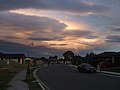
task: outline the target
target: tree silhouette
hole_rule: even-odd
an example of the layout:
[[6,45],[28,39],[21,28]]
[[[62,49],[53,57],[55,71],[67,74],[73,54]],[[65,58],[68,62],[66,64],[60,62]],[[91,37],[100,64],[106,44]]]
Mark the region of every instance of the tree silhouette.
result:
[[93,52],[92,51],[89,55],[91,56],[89,57],[95,57],[97,55]]
[[89,53],[87,53],[85,57],[95,57],[97,55],[93,52]]
[[49,58],[50,61],[53,61],[53,57],[51,55]]
[[74,53],[71,51],[67,51],[64,53],[63,54],[65,60],[70,60],[74,58]]
[[58,59],[58,56],[54,55],[56,56],[53,57],[55,61]]
[[85,57],[89,57],[91,56],[87,53]]

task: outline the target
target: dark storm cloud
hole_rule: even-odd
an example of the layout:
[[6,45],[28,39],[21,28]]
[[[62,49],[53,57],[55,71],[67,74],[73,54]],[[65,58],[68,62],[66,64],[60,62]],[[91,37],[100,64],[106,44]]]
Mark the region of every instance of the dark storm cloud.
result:
[[92,35],[88,35],[86,36],[85,37],[85,38],[90,39],[100,38],[98,36]]
[[39,38],[31,37],[27,39],[29,39],[29,40],[42,41],[50,41],[55,39],[49,38]]
[[37,37],[39,38],[35,37],[30,37],[26,39],[32,40],[39,41],[45,41],[58,40],[62,40],[62,37],[52,37],[52,36],[48,38]]
[[[51,35],[51,33],[47,33],[47,37],[45,33],[44,36],[42,33],[43,37],[39,37],[41,36],[37,37],[35,36],[37,34],[33,33],[33,35],[29,35],[31,36],[27,39],[31,40],[42,41],[48,41],[55,40],[60,41],[64,41],[64,38],[67,37],[75,37],[79,38],[82,37],[91,39],[95,38],[99,38],[98,37],[93,35],[92,36],[93,32],[85,30],[64,30],[66,31],[62,30],[58,33],[59,32],[55,32],[55,34],[53,31]],[[49,34],[50,37],[48,37]],[[53,33],[54,33],[54,34],[53,35]],[[35,35],[34,35],[34,34],[35,34]]]
[[5,27],[3,26],[10,28],[8,29],[12,28],[13,31],[15,27],[15,30],[20,30],[18,29],[22,30],[20,29],[27,30],[36,30],[40,31],[45,32],[46,30],[47,29],[55,31],[59,32],[58,31],[65,28],[67,26],[64,24],[59,22],[59,21],[52,19],[50,19],[46,17],[39,17],[29,16],[18,14],[16,14],[8,12],[4,12],[0,13],[0,26],[3,27]]
[[[25,54],[27,57],[28,53],[28,46],[26,45],[15,43],[6,41],[0,40],[0,53],[8,53],[21,54]],[[59,49],[60,50],[54,49],[53,49],[43,46],[33,46],[35,47],[31,47],[31,49],[29,55],[35,57],[44,57],[42,56],[47,57],[56,55],[61,56],[63,56],[63,53],[69,49],[63,50],[62,48],[61,50]],[[94,49],[89,49],[91,48],[84,50],[77,51],[79,52],[79,55],[85,56],[86,54],[87,53],[97,51],[95,52],[99,51],[103,52],[101,51],[106,50],[106,48],[102,46],[94,46]],[[68,44],[49,44],[52,46],[65,46]],[[71,49],[73,52],[75,51]]]
[[[84,36],[84,37],[89,35],[93,33],[94,32],[84,30],[80,31],[82,30],[70,30],[62,31],[65,29],[66,25],[64,23],[60,23],[59,21],[52,19],[46,18],[48,17],[43,17],[29,16],[18,14],[16,14],[8,12],[4,12],[0,13],[0,24],[1,28],[4,27],[4,30],[9,31],[21,32],[22,31],[33,31],[33,33],[26,33],[24,34],[30,36],[26,39],[33,40],[38,40],[43,41],[43,40],[47,41],[54,40],[63,40],[63,37],[69,36],[80,37]],[[8,37],[4,37],[6,38],[13,39],[11,38],[15,39],[18,39],[22,37],[10,36],[6,36]],[[59,34],[60,36],[57,35]]]
[[120,26],[118,22],[117,24],[114,24],[107,27],[107,29],[113,32],[118,32],[119,34],[120,30]]
[[[0,40],[0,53],[8,53],[21,54],[25,54],[27,57],[28,53],[28,46],[26,45],[15,43],[7,41]],[[33,46],[35,47],[31,47],[31,49],[29,53],[30,56],[37,57],[43,57],[41,56],[49,57],[51,55],[55,55],[56,54],[60,56],[62,55],[63,51],[61,50],[54,49],[48,48],[44,46]]]
[[0,10],[9,10],[22,9],[31,8],[38,9],[53,10],[71,12],[80,13],[93,12],[97,12],[97,13],[108,10],[105,6],[99,5],[91,5],[91,6],[87,4],[80,2],[82,1],[70,0],[0,0]]
[[14,36],[4,36],[5,39],[23,39],[25,38]]
[[110,35],[106,37],[106,41],[109,42],[116,42],[120,43],[120,35]]
[[[4,28],[4,32],[6,29],[6,32],[9,31],[19,32],[23,33],[20,31],[32,31],[32,33],[25,33],[23,34],[28,36],[28,38],[26,39],[33,40],[47,41],[54,40],[63,40],[63,38],[69,36],[78,37],[82,37],[82,36],[86,37],[92,34],[94,32],[84,30],[80,31],[82,30],[68,30],[64,31],[64,30],[66,26],[64,23],[60,23],[59,21],[52,19],[46,18],[48,17],[43,17],[29,16],[18,14],[16,14],[8,12],[3,12],[1,13],[0,14],[0,25],[1,29],[0,30],[3,30]],[[25,37],[9,36],[4,36],[4,38],[13,39],[21,39]],[[15,35],[12,33],[11,33],[11,34]]]
[[65,46],[69,44],[67,44],[50,44],[50,46]]
[[116,31],[119,31],[120,33],[120,28],[117,28],[112,30]]
[[64,31],[62,34],[66,36],[67,36],[80,37],[89,35],[93,33],[94,32],[83,30],[66,30],[68,31]]
[[115,31],[120,32],[120,27],[115,27],[117,28],[113,28],[112,31]]
[[26,54],[27,53],[27,49],[25,45],[20,44],[7,41],[0,40],[0,52],[7,53],[22,53]]

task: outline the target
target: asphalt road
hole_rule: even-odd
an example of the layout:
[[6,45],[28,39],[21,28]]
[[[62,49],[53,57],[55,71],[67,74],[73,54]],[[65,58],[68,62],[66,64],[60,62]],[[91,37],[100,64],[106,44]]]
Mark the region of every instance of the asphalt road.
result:
[[118,77],[114,77],[108,76],[97,74],[90,74],[80,73],[76,71],[78,70],[73,69],[70,67],[66,65],[62,64],[54,64],[47,67],[43,68],[42,68],[37,71],[37,74],[40,79],[45,85],[49,87],[50,90],[120,90],[120,78]]

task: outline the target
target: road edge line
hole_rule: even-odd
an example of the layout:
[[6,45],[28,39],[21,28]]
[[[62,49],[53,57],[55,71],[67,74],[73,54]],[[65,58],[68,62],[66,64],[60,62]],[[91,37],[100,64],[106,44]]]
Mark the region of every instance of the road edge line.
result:
[[[33,71],[33,75],[38,83],[41,87],[43,90],[50,90],[38,77],[38,75],[36,73],[38,69],[42,69],[40,68],[38,68]],[[41,67],[44,68],[46,67]]]

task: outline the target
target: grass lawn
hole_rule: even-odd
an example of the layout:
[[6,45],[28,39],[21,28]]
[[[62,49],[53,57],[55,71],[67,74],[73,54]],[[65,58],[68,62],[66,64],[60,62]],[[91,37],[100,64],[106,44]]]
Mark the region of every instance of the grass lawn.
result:
[[7,90],[8,84],[8,83],[16,73],[14,72],[3,72],[5,73],[0,73],[0,90]]
[[13,61],[12,62],[11,60],[9,65],[7,65],[5,60],[1,61],[3,60],[0,60],[0,68],[1,66],[0,71],[0,90],[7,90],[8,86],[9,88],[8,84],[10,81],[14,76],[14,75],[24,68],[25,68],[25,65],[21,64],[23,65],[17,63]]
[[111,67],[113,68],[108,68],[102,70],[108,71],[120,73],[120,67]]
[[26,79],[27,84],[28,82],[29,90],[42,90],[42,89],[39,85],[37,81],[36,83],[36,80],[33,75],[33,71],[36,69],[34,68],[32,69],[31,70],[31,75],[29,74],[27,74]]
[[[1,61],[3,60],[0,60],[0,90],[7,90],[8,86],[9,88],[8,84],[14,76],[14,75],[26,67],[27,66],[23,64],[19,64],[13,61],[12,62],[11,60],[9,65],[7,65],[5,60]],[[42,90],[42,89],[36,81],[35,83],[36,80],[33,75],[34,74],[32,74],[35,69],[34,67],[31,71],[31,75],[29,74],[26,75],[26,79],[25,82],[28,83],[29,89],[30,90]],[[2,70],[3,69],[5,70]]]

